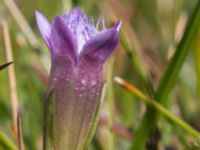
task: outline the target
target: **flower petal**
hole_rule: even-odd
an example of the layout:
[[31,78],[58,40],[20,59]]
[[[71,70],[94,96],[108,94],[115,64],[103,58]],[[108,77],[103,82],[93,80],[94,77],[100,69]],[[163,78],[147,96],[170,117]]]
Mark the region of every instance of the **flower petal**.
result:
[[87,20],[87,18],[83,12],[78,8],[77,7],[75,8],[71,10],[70,10],[68,14],[65,14],[61,17],[63,17],[66,23],[70,24],[74,25],[72,24],[76,24],[81,20]]
[[65,23],[63,18],[59,16],[57,16],[52,24],[51,35],[50,39],[51,39],[53,51],[54,51],[55,55],[66,55],[70,57],[68,58],[72,58],[76,63],[77,58],[76,49],[76,40],[75,40],[73,35]]
[[118,42],[119,38],[119,34],[118,32],[121,25],[121,22],[118,22],[117,24],[110,29],[106,30],[104,30],[101,32],[97,34],[88,41],[84,46],[81,54],[79,59],[82,59],[80,58],[85,57],[90,60],[94,60],[100,62],[100,63],[104,63],[105,61],[109,56],[112,52],[116,46]]
[[89,39],[97,33],[98,31],[95,27],[92,22],[92,18],[90,21],[81,10],[77,8],[73,8],[68,14],[64,14],[62,17],[69,29],[73,34],[77,42],[77,53],[81,53],[79,52],[83,49],[82,48],[88,39]]
[[119,32],[121,28],[122,24],[122,20],[120,21],[115,25],[114,25],[113,29],[114,28]]
[[35,12],[35,16],[37,24],[37,25],[41,34],[49,49],[52,55],[52,50],[50,40],[50,34],[51,26],[50,24],[44,15],[38,11]]

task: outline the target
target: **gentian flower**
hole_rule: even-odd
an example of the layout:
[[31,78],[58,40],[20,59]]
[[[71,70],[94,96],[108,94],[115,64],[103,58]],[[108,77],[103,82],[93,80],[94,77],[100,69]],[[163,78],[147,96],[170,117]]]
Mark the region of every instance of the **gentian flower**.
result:
[[102,68],[104,63],[117,45],[119,38],[119,30],[121,26],[121,22],[119,22],[111,28],[106,28],[102,19],[99,21],[103,26],[100,32],[98,28],[99,22],[95,28],[92,19],[87,18],[78,8],[74,8],[67,14],[65,13],[61,16],[56,16],[53,22],[49,23],[45,17],[40,12],[36,12],[36,19],[39,30],[50,51],[51,57],[51,68],[48,86],[48,91],[53,90],[55,94],[53,137],[54,141],[52,146],[57,150],[79,150],[83,148],[87,138],[94,119],[95,113],[99,103],[103,80],[102,77]]

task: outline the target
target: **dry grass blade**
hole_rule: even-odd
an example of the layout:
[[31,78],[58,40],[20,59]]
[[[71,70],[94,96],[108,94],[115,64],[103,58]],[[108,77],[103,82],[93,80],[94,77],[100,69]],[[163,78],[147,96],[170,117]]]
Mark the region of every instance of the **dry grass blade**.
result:
[[[12,112],[14,128],[15,136],[17,132],[17,120],[18,104],[19,106],[18,101],[18,99],[16,85],[16,81],[15,70],[14,65],[12,65],[8,67],[8,75],[10,91],[10,95],[12,108]],[[2,21],[3,33],[5,47],[6,53],[6,58],[8,62],[14,61],[13,60],[13,56],[12,49],[10,41],[9,31],[8,26],[6,22],[7,21]]]

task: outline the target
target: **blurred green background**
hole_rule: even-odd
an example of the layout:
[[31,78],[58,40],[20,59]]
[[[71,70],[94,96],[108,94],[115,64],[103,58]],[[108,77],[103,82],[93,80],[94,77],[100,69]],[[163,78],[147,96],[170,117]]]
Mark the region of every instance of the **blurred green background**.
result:
[[[198,1],[199,0],[103,0],[99,1],[95,0],[0,0],[0,65],[10,61],[14,61],[12,67],[15,71],[10,73],[9,67],[0,72],[0,150],[14,149],[18,142],[13,119],[14,105],[13,101],[17,101],[20,109],[19,115],[21,119],[22,132],[23,134],[24,148],[28,150],[37,150],[41,149],[42,141],[42,117],[43,101],[47,87],[48,75],[50,64],[50,56],[48,50],[37,29],[34,14],[35,10],[40,10],[51,22],[56,15],[59,15],[73,7],[77,6],[89,16],[94,16],[95,23],[101,15],[104,17],[108,28],[119,20],[123,20],[123,25],[121,31],[121,41],[110,59],[104,66],[104,79],[108,81],[108,88],[106,97],[101,111],[99,124],[93,141],[89,149],[98,150],[127,150],[131,149],[135,137],[135,133],[140,126],[146,109],[146,104],[140,101],[128,91],[124,90],[117,84],[112,81],[115,76],[119,76],[135,86],[148,96],[153,97],[155,91],[159,86],[159,82],[168,67],[170,61],[177,48],[177,46],[185,32],[184,31],[188,19],[194,11]],[[171,73],[176,72],[177,78],[174,77],[175,83],[170,89],[165,105],[173,114],[179,117],[196,129],[200,130],[200,32],[200,26],[195,31],[187,49],[187,57],[182,59],[181,70],[171,66]],[[164,117],[160,117],[157,121],[157,132],[146,140],[146,149],[174,150],[191,149],[200,149],[197,144],[195,148],[194,140],[181,128]],[[6,30],[10,36],[10,44],[13,55],[13,60],[8,59],[6,53],[7,49],[5,44],[6,38]],[[11,80],[13,75],[16,79],[16,91],[14,88],[14,93],[17,97],[13,97],[13,92]],[[179,60],[178,55],[174,62]],[[200,20],[189,20],[199,22]]]

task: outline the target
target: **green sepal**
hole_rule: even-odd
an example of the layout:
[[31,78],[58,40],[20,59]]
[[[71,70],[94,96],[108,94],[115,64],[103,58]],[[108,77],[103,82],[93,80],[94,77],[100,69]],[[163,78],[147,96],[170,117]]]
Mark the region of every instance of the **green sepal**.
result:
[[107,85],[104,81],[104,85],[103,83],[102,87],[100,100],[97,106],[97,107],[93,121],[93,123],[88,135],[86,142],[84,146],[83,150],[86,150],[91,142],[93,138],[98,124],[99,118],[100,109],[103,103],[103,99],[104,101]]
[[51,144],[55,143],[53,141],[54,122],[54,113],[55,97],[55,93],[53,89],[49,92],[48,92],[45,98],[44,103],[44,117],[43,134],[43,150],[53,150],[53,147],[55,147]]

